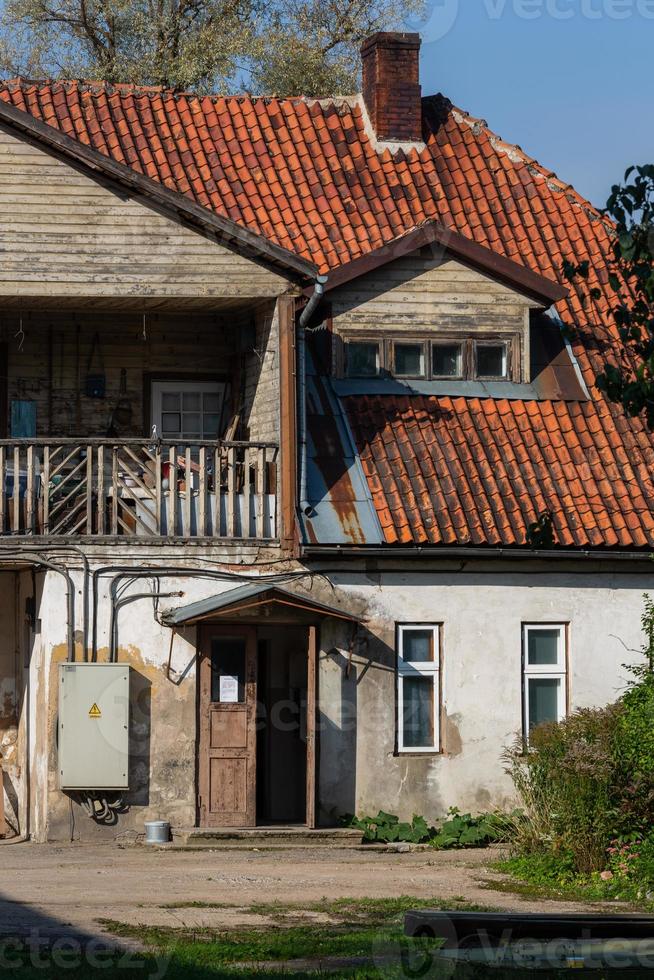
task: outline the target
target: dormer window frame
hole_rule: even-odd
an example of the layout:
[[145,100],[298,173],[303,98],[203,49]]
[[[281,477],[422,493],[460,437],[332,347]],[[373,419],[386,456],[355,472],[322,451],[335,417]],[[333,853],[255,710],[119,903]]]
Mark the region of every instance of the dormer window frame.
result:
[[[475,333],[452,330],[444,331],[394,331],[374,332],[369,329],[365,331],[349,330],[338,333],[343,348],[337,355],[334,367],[337,376],[354,380],[369,380],[373,378],[396,378],[400,381],[497,382],[522,382],[521,349],[521,335],[514,331],[492,331]],[[377,344],[379,361],[377,374],[358,375],[351,373],[348,367],[348,345],[357,344]],[[460,373],[453,375],[436,374],[433,369],[433,351],[436,346],[454,346],[460,346]],[[422,374],[404,374],[395,371],[396,349],[403,345],[414,345],[422,348]],[[504,347],[504,375],[480,375],[477,370],[479,347]]]

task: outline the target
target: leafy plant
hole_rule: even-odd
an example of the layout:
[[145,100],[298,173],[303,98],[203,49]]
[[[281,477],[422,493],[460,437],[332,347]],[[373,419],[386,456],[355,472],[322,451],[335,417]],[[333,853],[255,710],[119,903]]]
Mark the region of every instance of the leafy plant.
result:
[[502,819],[497,814],[489,813],[474,817],[469,813],[461,814],[457,808],[450,808],[449,817],[430,841],[431,845],[440,849],[451,848],[480,847],[498,841],[504,837]]
[[411,823],[401,822],[397,816],[380,810],[376,817],[365,816],[360,818],[353,816],[347,817],[347,824],[362,831],[364,841],[370,842],[391,843],[397,842],[420,843],[427,842],[434,832],[434,828],[430,828],[423,817],[414,814]]
[[654,431],[654,163],[630,168],[625,173],[622,184],[613,186],[605,212],[614,223],[612,243],[613,255],[607,272],[604,268],[592,269],[588,260],[577,264],[568,260],[563,262],[562,274],[577,287],[584,306],[588,299],[601,302],[603,294],[602,285],[607,282],[615,299],[610,314],[619,332],[622,347],[611,350],[611,361],[604,364],[604,370],[596,377],[596,385],[611,401],[621,404],[628,416],[641,416],[649,429]]
[[481,847],[501,839],[506,839],[510,819],[501,814],[491,813],[473,816],[469,813],[461,814],[457,808],[449,808],[448,817],[440,827],[430,826],[423,816],[414,815],[411,822],[401,822],[397,816],[380,810],[376,817],[365,816],[361,817],[349,816],[345,818],[345,825],[362,830],[364,841],[379,843],[405,842],[410,843],[428,843],[439,849],[471,847]]

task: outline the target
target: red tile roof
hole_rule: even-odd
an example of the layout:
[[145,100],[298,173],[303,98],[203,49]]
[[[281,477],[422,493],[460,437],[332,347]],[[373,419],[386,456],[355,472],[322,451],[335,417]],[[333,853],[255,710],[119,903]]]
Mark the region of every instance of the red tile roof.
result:
[[[359,101],[198,97],[150,89],[71,82],[35,83],[18,80],[0,85],[0,98],[88,145],[329,270],[364,255],[429,219],[437,218],[468,237],[549,278],[559,279],[563,258],[601,268],[610,254],[609,230],[596,209],[552,173],[439,96],[423,99],[424,149],[378,152],[369,138]],[[525,544],[525,526],[548,508],[553,512],[558,544],[591,547],[654,547],[654,442],[639,420],[630,420],[595,391],[589,403],[378,397],[346,402],[375,505],[388,542]],[[589,389],[618,336],[608,316],[612,297],[605,270],[589,284],[600,288],[601,298],[585,309],[575,291],[557,306],[561,317],[578,328],[572,346]]]

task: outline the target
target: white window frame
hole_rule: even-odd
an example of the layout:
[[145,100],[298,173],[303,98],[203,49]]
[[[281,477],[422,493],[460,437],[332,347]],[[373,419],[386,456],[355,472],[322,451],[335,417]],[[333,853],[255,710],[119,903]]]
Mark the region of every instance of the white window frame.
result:
[[[440,752],[441,744],[441,716],[442,688],[441,651],[442,623],[408,623],[404,624],[396,624],[396,651],[397,655],[396,678],[396,732],[398,753],[419,754]],[[403,684],[406,677],[428,677],[432,679],[433,692],[434,744],[429,746],[404,746],[403,705]],[[403,655],[405,634],[413,631],[431,631],[434,657],[433,661],[421,663],[405,662]]]
[[[185,435],[173,436],[164,434],[162,430],[162,397],[164,393],[182,394],[187,393],[209,393],[218,395],[220,399],[220,409],[217,414],[222,417],[224,410],[226,387],[226,382],[221,380],[209,381],[176,380],[171,378],[163,380],[152,380],[151,385],[151,425],[157,425],[157,437],[172,441],[177,441],[181,443],[200,444],[208,439],[201,434],[198,438],[190,440]],[[220,419],[217,437],[220,438]]]
[[[530,730],[529,703],[529,683],[531,678],[560,680],[557,698],[557,721],[563,721],[567,715],[568,701],[568,626],[567,622],[531,622],[522,624],[522,677],[523,699],[523,733],[525,742],[528,742]],[[533,631],[544,630],[558,630],[557,655],[557,661],[556,665],[545,664],[541,665],[529,665],[528,660],[529,634]]]

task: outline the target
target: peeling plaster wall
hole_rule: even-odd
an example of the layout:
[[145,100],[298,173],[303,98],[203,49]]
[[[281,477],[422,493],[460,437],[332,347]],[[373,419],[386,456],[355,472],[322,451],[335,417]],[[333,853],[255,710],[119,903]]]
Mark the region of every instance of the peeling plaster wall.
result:
[[[327,618],[321,627],[318,703],[318,771],[320,820],[328,825],[342,812],[376,812],[380,807],[408,818],[416,811],[434,820],[453,805],[476,811],[512,802],[512,786],[503,771],[502,754],[521,726],[521,622],[528,621],[570,622],[570,686],[573,706],[600,705],[618,696],[628,678],[621,666],[641,643],[642,594],[650,583],[649,573],[621,574],[578,565],[576,573],[563,568],[553,573],[488,564],[461,571],[460,561],[423,574],[340,571],[289,586],[318,600],[336,605],[365,619],[365,625],[353,631],[352,625]],[[129,807],[114,826],[98,827],[74,804],[75,836],[86,840],[142,831],[145,819],[166,819],[179,828],[195,822],[196,720],[195,627],[175,635],[170,681],[166,675],[171,633],[157,622],[151,597],[123,605],[118,618],[119,658],[132,665],[131,788],[126,797]],[[66,657],[65,586],[59,575],[46,574],[39,606],[41,633],[33,639],[30,662],[33,830],[38,839],[68,840],[71,830],[70,801],[57,787],[56,729],[58,664]],[[395,623],[441,622],[443,626],[443,753],[430,757],[395,755]],[[162,592],[183,591],[184,595],[160,599],[160,609],[195,601],[239,585],[239,580],[209,581],[177,578],[162,581]],[[99,659],[108,659],[109,578],[100,580]],[[77,594],[77,656],[81,657],[81,574],[74,571]],[[130,584],[125,595],[149,591],[152,585],[144,579]],[[259,572],[280,572],[279,564],[260,565]],[[240,568],[252,575],[252,564]]]

